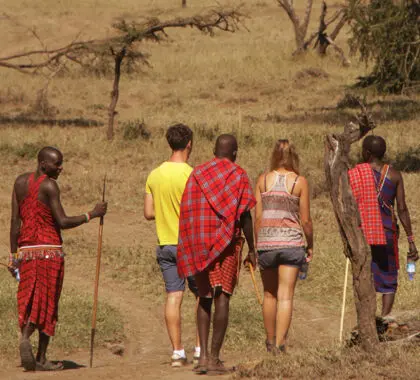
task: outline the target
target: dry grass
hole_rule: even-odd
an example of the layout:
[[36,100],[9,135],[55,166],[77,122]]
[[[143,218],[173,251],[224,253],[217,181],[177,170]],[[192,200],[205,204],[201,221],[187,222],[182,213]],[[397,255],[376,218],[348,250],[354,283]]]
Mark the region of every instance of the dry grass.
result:
[[[161,304],[163,299],[163,285],[154,258],[155,237],[152,224],[146,224],[142,218],[144,184],[149,171],[167,158],[169,153],[164,137],[165,128],[174,121],[184,122],[194,128],[195,136],[191,165],[195,165],[211,158],[215,135],[231,131],[238,137],[240,146],[238,163],[246,169],[253,181],[266,169],[272,147],[276,138],[289,138],[297,145],[302,161],[302,174],[310,179],[313,197],[312,210],[315,229],[315,257],[308,280],[299,284],[297,291],[297,311],[290,338],[295,347],[285,361],[264,363],[258,368],[260,378],[295,373],[309,378],[314,365],[318,374],[332,379],[342,371],[347,378],[364,376],[363,368],[373,378],[379,378],[384,362],[382,357],[373,358],[371,363],[360,354],[324,349],[317,353],[311,351],[321,333],[325,333],[322,348],[335,343],[345,261],[332,209],[326,193],[323,169],[323,141],[326,133],[337,131],[356,111],[350,107],[335,108],[357,76],[367,71],[354,59],[351,68],[341,68],[339,59],[330,51],[324,60],[312,52],[298,58],[291,57],[294,46],[291,24],[274,1],[248,0],[243,9],[251,17],[245,21],[248,31],[244,29],[234,34],[217,33],[213,39],[188,29],[170,32],[168,41],[159,44],[147,43],[143,45],[144,51],[151,54],[151,67],[122,77],[116,138],[111,142],[105,141],[105,127],[92,125],[105,122],[112,80],[106,76],[95,76],[72,67],[69,74],[57,76],[49,87],[48,104],[56,110],[52,123],[41,122],[33,112],[38,90],[44,86],[42,77],[31,77],[0,69],[0,154],[3,164],[0,188],[0,226],[7,232],[10,189],[16,174],[34,169],[34,151],[44,144],[57,145],[65,154],[65,169],[60,182],[64,204],[75,212],[83,212],[98,199],[104,172],[108,175],[109,218],[114,220],[115,230],[104,231],[110,236],[104,247],[104,265],[117,280],[128,282],[143,296]],[[81,31],[84,39],[109,35],[111,22],[119,17],[134,19],[150,16],[164,18],[196,13],[215,4],[212,0],[192,1],[187,10],[178,9],[178,2],[163,0],[146,1],[86,0],[61,1],[41,0],[28,5],[22,0],[6,1],[5,11],[24,25],[33,26],[50,47],[69,42]],[[388,157],[391,162],[417,168],[418,153],[420,97],[396,97],[385,99],[369,93],[368,101],[380,125],[376,131],[388,140]],[[246,275],[232,303],[231,321],[226,350],[244,350],[245,345],[262,351],[264,338],[261,315],[251,291],[249,279]],[[38,44],[24,28],[5,21],[0,24],[2,55],[31,48]],[[420,297],[420,280],[409,284],[403,270],[395,310],[402,311],[417,308]],[[93,255],[95,242],[84,231],[69,231],[65,236],[69,252],[77,257]],[[408,202],[415,230],[419,230],[420,200],[416,193],[420,177],[416,169],[404,175]],[[384,357],[394,354],[402,363],[413,362],[418,351],[412,348],[390,350]],[[126,139],[127,129],[140,119],[151,136]],[[184,310],[188,310],[185,331],[193,326],[192,297],[187,297]],[[346,332],[354,326],[351,290],[349,292]],[[402,267],[405,263],[406,241],[401,239]],[[239,371],[242,376],[255,376],[252,367]],[[359,145],[352,150],[352,160],[357,162]],[[314,11],[312,29],[318,22],[318,12]],[[344,47],[346,34],[342,33],[338,42]],[[401,366],[401,374],[412,376]],[[304,1],[295,1],[301,8]]]
[[[60,303],[60,320],[57,326],[55,337],[53,339],[53,355],[58,351],[70,351],[82,348],[88,348],[90,344],[90,331],[92,307],[92,298],[91,294],[81,293],[79,289],[74,288],[71,284],[65,284]],[[16,297],[12,296],[16,293],[17,283],[12,279],[7,271],[3,270],[0,273],[0,286],[2,290],[0,294],[0,307],[2,318],[2,322],[0,326],[0,350],[3,355],[17,356],[17,345],[19,337],[17,325],[17,314]],[[97,332],[95,340],[95,344],[102,345],[107,342],[119,342],[123,340],[124,336],[122,317],[120,313],[105,302],[101,302],[98,309],[97,324]],[[36,333],[33,337],[34,344],[37,344],[38,338]]]
[[328,349],[310,346],[303,352],[292,355],[283,355],[277,359],[273,358],[250,362],[240,366],[234,378],[263,379],[357,379],[365,378],[375,379],[417,379],[418,375],[415,363],[420,352],[418,345],[407,344],[402,346],[390,346],[381,348],[381,353],[369,355],[357,349]]

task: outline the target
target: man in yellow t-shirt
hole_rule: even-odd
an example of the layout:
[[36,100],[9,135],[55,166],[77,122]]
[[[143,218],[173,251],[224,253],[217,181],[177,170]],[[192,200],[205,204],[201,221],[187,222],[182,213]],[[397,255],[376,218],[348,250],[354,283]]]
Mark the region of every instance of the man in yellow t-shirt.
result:
[[[144,205],[144,215],[147,220],[155,220],[158,240],[158,245],[156,250],[157,260],[163,275],[167,296],[165,308],[165,319],[169,336],[173,347],[173,353],[171,361],[173,367],[178,367],[187,363],[185,351],[181,342],[181,307],[183,295],[185,288],[185,280],[178,275],[176,259],[177,255],[180,204],[186,183],[193,168],[187,164],[192,148],[193,133],[190,128],[182,124],[177,124],[170,127],[166,134],[167,141],[172,150],[171,157],[150,173],[146,183]],[[193,277],[187,279],[190,290],[197,296],[197,290]],[[196,346],[193,361],[198,362],[200,351],[197,333]]]

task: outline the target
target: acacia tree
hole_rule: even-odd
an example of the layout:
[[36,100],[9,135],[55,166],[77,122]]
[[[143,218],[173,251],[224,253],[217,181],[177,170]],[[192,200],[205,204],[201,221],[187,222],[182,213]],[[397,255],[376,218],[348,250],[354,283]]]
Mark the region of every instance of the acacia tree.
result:
[[353,53],[358,52],[361,60],[367,64],[373,61],[374,65],[369,75],[359,78],[358,86],[363,87],[373,86],[382,93],[402,93],[409,89],[420,89],[420,0],[402,0],[398,1],[388,0],[372,0],[367,4],[360,0],[349,0],[349,16],[351,20],[352,37],[349,42]]
[[197,15],[192,17],[180,18],[164,21],[154,18],[141,23],[135,22],[129,23],[123,20],[113,25],[118,34],[112,38],[83,41],[74,41],[63,47],[49,50],[44,45],[42,49],[19,53],[4,57],[0,57],[0,67],[14,69],[27,74],[38,74],[44,71],[55,72],[67,61],[73,62],[84,67],[94,67],[97,61],[108,63],[111,57],[114,68],[114,78],[110,104],[108,108],[108,119],[107,138],[112,139],[114,135],[114,123],[115,111],[119,96],[119,87],[122,65],[125,60],[128,65],[138,62],[148,64],[148,56],[139,50],[139,44],[145,40],[160,41],[168,36],[166,32],[169,29],[190,27],[213,37],[215,30],[230,32],[236,32],[243,17],[238,10],[212,10],[203,15]]
[[[328,46],[332,46],[340,55],[344,66],[348,66],[350,62],[345,56],[343,51],[335,42],[336,38],[348,19],[347,11],[345,6],[341,6],[332,16],[330,19],[326,20],[327,14],[327,5],[325,1],[323,1],[318,30],[315,31],[307,37],[312,12],[313,0],[306,0],[305,12],[303,18],[299,16],[295,8],[292,0],[276,0],[279,5],[287,14],[292,24],[294,29],[296,49],[293,54],[294,55],[301,53],[306,50],[315,41],[314,47],[317,47],[320,54],[325,56]],[[336,25],[330,35],[327,34],[327,29],[330,25],[332,26],[336,21]]]
[[344,127],[344,132],[340,134],[328,135],[325,144],[325,156],[324,165],[326,177],[335,214],[344,246],[344,254],[349,258],[352,265],[353,285],[358,322],[359,334],[362,346],[366,350],[370,352],[378,342],[375,317],[376,309],[376,296],[371,271],[371,251],[360,228],[360,217],[357,206],[352,194],[347,173],[350,168],[349,155],[351,145],[360,139],[376,127],[362,104],[362,113],[358,120],[358,124],[350,123]]

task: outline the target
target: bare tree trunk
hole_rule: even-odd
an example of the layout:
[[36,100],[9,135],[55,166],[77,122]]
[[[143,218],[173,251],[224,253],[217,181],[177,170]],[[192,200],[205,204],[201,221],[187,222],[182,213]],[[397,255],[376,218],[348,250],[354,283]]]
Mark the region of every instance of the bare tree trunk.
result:
[[313,0],[307,0],[305,15],[303,20],[301,23],[299,16],[297,15],[293,5],[293,2],[289,0],[277,0],[280,6],[284,9],[292,23],[295,31],[296,52],[302,51],[304,45],[310,19],[313,4]]
[[322,7],[322,11],[321,11],[319,28],[318,33],[318,39],[316,44],[318,44],[318,51],[320,55],[326,55],[326,50],[328,46],[328,43],[325,37],[325,31],[327,27],[326,22],[325,24],[325,19],[327,12],[327,6],[324,0]]
[[114,118],[116,113],[115,110],[118,101],[119,95],[119,86],[121,70],[121,64],[124,58],[126,53],[126,49],[122,48],[115,56],[114,79],[113,85],[113,89],[111,93],[111,100],[108,111],[109,121],[108,119],[107,139],[112,140],[114,136]]
[[187,0],[182,0],[182,7],[185,8],[187,7]]
[[376,309],[376,298],[371,271],[371,252],[360,227],[360,217],[356,203],[353,197],[348,178],[349,160],[348,156],[351,144],[359,140],[376,126],[369,119],[364,108],[364,117],[359,120],[359,126],[352,123],[344,127],[344,133],[337,135],[328,135],[325,144],[325,159],[324,163],[327,183],[330,190],[331,199],[343,242],[345,255],[349,258],[352,264],[353,284],[360,336],[362,347],[367,351],[371,350],[378,342],[375,317]]

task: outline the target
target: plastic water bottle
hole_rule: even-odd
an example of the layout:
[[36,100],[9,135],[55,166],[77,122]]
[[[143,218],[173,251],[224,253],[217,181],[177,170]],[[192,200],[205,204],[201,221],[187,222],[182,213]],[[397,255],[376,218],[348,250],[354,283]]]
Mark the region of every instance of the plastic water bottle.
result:
[[408,277],[409,281],[413,281],[415,276],[416,268],[415,261],[409,260],[407,260],[406,270],[407,270]]
[[20,282],[20,275],[19,270],[17,267],[14,271],[16,280],[19,282]]
[[301,280],[305,280],[307,278],[309,266],[309,264],[305,259],[305,261],[302,265],[299,272],[298,277]]

